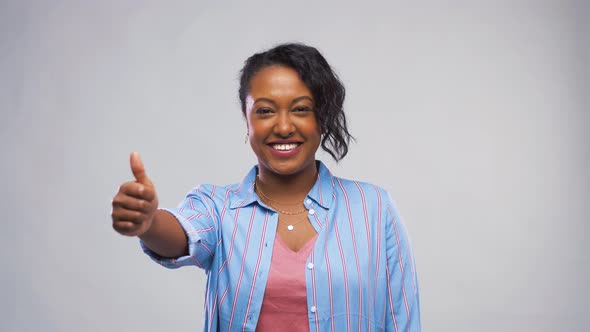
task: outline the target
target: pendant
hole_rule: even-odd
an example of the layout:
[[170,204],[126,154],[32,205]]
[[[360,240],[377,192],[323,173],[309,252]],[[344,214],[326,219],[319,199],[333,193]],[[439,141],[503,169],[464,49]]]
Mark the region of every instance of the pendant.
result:
[[290,232],[291,231],[294,229],[294,226],[292,225],[288,225],[287,228]]

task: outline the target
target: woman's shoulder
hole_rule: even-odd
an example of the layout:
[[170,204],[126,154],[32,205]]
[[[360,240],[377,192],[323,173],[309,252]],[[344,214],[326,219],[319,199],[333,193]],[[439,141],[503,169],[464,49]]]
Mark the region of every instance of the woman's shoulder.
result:
[[381,186],[373,183],[352,179],[350,179],[334,176],[334,186],[336,194],[347,195],[351,199],[355,199],[356,197],[367,200],[375,200],[390,201],[391,199],[389,192]]
[[201,183],[203,184],[198,184],[193,187],[187,195],[194,195],[204,197],[211,199],[220,199],[227,198],[240,193],[244,190],[247,192],[248,188],[242,188],[241,183],[234,183],[225,185],[221,185],[206,183]]
[[242,198],[248,197],[252,193],[256,174],[256,167],[252,167],[245,177],[243,177],[241,182],[234,182],[229,184],[221,185],[206,183],[196,184],[187,195],[194,195],[217,201],[226,201],[235,197]]
[[350,179],[337,176],[333,176],[334,182],[336,188],[340,187],[340,189],[345,190],[350,190],[350,189],[367,191],[371,190],[375,191],[386,192],[384,188],[379,185],[372,183],[360,180],[354,179]]

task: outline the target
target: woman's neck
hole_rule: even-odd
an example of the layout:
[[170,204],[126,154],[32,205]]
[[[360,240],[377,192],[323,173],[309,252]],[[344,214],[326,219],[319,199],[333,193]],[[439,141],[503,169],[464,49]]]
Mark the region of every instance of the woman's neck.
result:
[[313,167],[310,167],[298,173],[290,175],[280,175],[259,166],[259,173],[257,179],[257,184],[259,191],[261,188],[265,195],[276,201],[288,203],[303,200],[309,192],[317,180],[317,170],[316,163],[313,163]]

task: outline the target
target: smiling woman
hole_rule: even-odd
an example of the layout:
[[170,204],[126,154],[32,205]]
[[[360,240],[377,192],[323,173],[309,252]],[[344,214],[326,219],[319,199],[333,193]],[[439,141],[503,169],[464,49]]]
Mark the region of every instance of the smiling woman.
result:
[[350,138],[343,109],[345,89],[324,58],[315,48],[300,44],[285,44],[249,57],[241,73],[239,94],[250,144],[258,162],[240,183],[225,186],[199,185],[175,209],[159,209],[155,187],[147,175],[138,154],[132,152],[130,162],[135,181],[124,183],[113,200],[113,228],[123,235],[139,236],[144,251],[157,262],[170,268],[194,264],[207,272],[205,331],[420,331],[419,289],[410,242],[405,227],[389,194],[378,186],[335,177],[315,155],[321,145],[337,162],[347,154]]
[[273,65],[263,69],[252,78],[246,104],[246,114],[248,125],[248,135],[253,151],[257,155],[261,181],[266,181],[271,177],[297,177],[301,179],[307,179],[306,183],[313,183],[316,175],[315,154],[319,146],[321,133],[317,122],[312,93],[302,81],[296,71],[287,67]]

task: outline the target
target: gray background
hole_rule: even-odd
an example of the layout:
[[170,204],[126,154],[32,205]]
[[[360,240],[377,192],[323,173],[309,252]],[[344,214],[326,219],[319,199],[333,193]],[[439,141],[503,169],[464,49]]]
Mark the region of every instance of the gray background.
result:
[[389,2],[169,1],[5,1],[0,1],[0,176],[2,223],[0,234],[1,264],[0,331],[124,331],[201,330],[205,274],[196,269],[165,270],[141,254],[137,240],[117,235],[110,226],[110,201],[120,182],[131,179],[127,155],[138,149],[159,192],[162,207],[176,205],[193,185],[204,182],[222,184],[239,181],[256,160],[244,142],[245,127],[237,99],[237,76],[245,57],[281,41],[302,41],[319,47],[348,86],[346,107],[352,132],[359,139],[339,166],[320,153],[336,175],[376,183],[388,189],[401,209],[413,240],[421,288],[424,331],[590,331],[590,254],[589,235],[590,170],[588,76],[590,18],[588,1],[453,1]]

